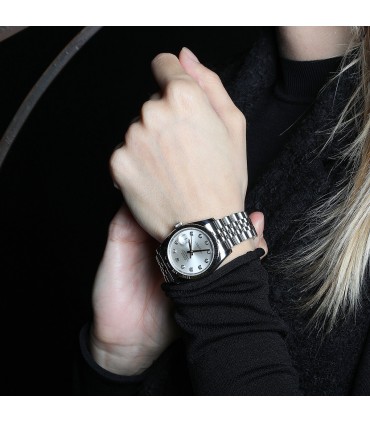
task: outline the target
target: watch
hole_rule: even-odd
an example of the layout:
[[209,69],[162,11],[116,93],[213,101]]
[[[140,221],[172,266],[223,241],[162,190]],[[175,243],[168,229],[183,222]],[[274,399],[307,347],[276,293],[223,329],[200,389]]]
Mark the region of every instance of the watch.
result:
[[180,283],[189,280],[194,280],[199,279],[211,273],[216,270],[226,257],[230,255],[233,247],[246,240],[255,238],[257,233],[251,221],[246,212],[242,211],[219,219],[212,218],[185,224],[180,222],[176,224],[173,230],[163,242],[156,250],[156,259],[164,276],[165,282],[172,283]]

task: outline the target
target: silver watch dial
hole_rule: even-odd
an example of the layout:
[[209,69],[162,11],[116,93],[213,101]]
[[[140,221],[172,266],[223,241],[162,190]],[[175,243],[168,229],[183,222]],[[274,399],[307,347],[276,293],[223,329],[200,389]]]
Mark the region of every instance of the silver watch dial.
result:
[[172,267],[181,274],[188,276],[193,276],[202,274],[211,266],[214,259],[215,249],[213,242],[209,235],[204,231],[198,228],[188,227],[179,231],[170,239],[167,250],[167,256]]

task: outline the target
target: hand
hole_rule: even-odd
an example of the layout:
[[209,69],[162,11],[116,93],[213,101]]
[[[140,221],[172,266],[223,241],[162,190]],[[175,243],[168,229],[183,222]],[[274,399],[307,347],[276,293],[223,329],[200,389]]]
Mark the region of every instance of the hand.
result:
[[[255,228],[257,233],[257,237],[250,241],[254,243],[253,249],[261,248],[265,251],[264,255],[260,258],[262,260],[268,253],[268,247],[266,241],[264,237],[264,229],[265,223],[264,214],[261,212],[256,211],[249,214],[250,220],[251,218],[252,223]],[[243,243],[239,244],[243,246]]]
[[[94,320],[91,332],[91,352],[95,360],[100,366],[113,373],[124,375],[131,375],[138,374],[145,370],[180,334],[172,316],[171,309],[172,305],[160,287],[163,279],[154,257],[155,242],[136,222],[126,206],[122,206],[111,222],[104,255],[97,272],[93,289],[93,304]],[[264,221],[262,212],[254,212],[249,215],[259,235],[254,241],[254,248],[260,247],[264,249],[267,255],[267,246],[263,237]]]
[[178,58],[171,54],[160,54],[152,61],[152,70],[160,88],[160,95],[147,101],[142,107],[140,119],[130,125],[126,133],[124,145],[116,150],[111,157],[111,165],[112,177],[121,190],[126,201],[137,221],[152,237],[162,242],[177,222],[181,221],[185,223],[212,217],[219,218],[244,209],[244,201],[247,187],[246,130],[245,118],[229,97],[218,76],[197,61],[188,50],[183,49]]
[[171,313],[171,305],[160,286],[164,280],[155,260],[155,248],[157,244],[136,222],[126,206],[122,206],[111,222],[105,250],[103,258],[98,269],[93,289],[93,302],[94,320],[91,332],[91,352],[96,362],[102,367],[114,373],[124,375],[131,375],[140,373],[148,367],[179,334]]

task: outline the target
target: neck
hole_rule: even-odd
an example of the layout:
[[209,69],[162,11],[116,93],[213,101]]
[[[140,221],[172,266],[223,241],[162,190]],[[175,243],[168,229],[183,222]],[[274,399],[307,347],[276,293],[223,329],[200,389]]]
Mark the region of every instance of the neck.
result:
[[351,37],[350,26],[283,26],[277,28],[277,37],[280,55],[285,58],[298,61],[313,60],[320,60],[340,56],[346,52]]

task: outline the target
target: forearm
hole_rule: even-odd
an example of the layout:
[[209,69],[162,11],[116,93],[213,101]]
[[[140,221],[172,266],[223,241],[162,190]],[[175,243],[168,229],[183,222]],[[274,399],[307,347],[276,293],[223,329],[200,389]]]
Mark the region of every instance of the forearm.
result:
[[268,291],[267,274],[261,265],[258,254],[262,250],[240,257],[222,268],[212,276],[196,283],[163,287],[176,304],[175,317],[178,325],[182,328],[187,348],[188,365],[196,395],[299,395],[298,377],[292,365],[285,341],[286,329],[284,325],[270,307],[268,299]]

